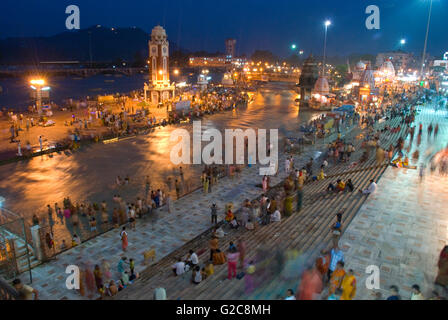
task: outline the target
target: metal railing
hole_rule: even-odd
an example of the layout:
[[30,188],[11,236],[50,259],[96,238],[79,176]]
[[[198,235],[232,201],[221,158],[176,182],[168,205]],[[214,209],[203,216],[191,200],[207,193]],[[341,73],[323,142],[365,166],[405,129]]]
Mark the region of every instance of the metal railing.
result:
[[[1,234],[0,244],[2,248],[2,253],[0,261],[0,267],[5,272],[8,277],[16,276],[20,271],[18,259],[24,258],[29,270],[30,282],[32,282],[30,255],[30,245],[32,248],[32,240],[31,231],[24,218],[4,208],[0,208],[0,236]],[[23,256],[19,256],[18,248],[15,246],[22,242],[25,248]]]

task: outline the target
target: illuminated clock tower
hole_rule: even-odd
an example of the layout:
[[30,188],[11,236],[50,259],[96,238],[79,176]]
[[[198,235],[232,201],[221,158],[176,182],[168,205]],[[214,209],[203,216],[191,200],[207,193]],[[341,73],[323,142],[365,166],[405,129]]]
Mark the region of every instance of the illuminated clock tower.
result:
[[164,28],[160,26],[157,26],[153,28],[151,35],[151,39],[149,42],[149,61],[150,79],[149,84],[145,84],[145,100],[147,100],[147,92],[150,91],[150,101],[155,105],[173,98],[175,89],[174,84],[170,84],[169,71],[169,41],[168,43],[166,32]]

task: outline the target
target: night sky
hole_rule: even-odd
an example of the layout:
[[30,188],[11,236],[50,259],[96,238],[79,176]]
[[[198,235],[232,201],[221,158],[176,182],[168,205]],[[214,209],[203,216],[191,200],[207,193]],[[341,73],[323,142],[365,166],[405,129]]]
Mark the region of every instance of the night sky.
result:
[[[281,56],[289,56],[292,52],[290,48],[292,42],[307,53],[322,54],[324,31],[323,23],[327,18],[332,20],[328,35],[328,55],[342,55],[352,53],[376,53],[380,51],[398,49],[400,38],[406,38],[407,42],[404,49],[420,55],[423,47],[429,6],[429,0],[231,0],[224,1],[201,0],[100,0],[0,0],[0,38],[15,36],[49,36],[65,31],[65,7],[72,4],[80,6],[81,28],[86,28],[98,24],[110,27],[139,27],[149,32],[155,24],[162,24],[167,30],[169,39],[176,42],[182,47],[190,50],[223,51],[225,38],[232,37],[237,39],[237,54],[250,54],[257,49],[267,49]],[[439,56],[448,50],[448,0],[434,0],[428,50],[431,55]],[[365,12],[366,7],[373,4],[379,6],[381,13],[381,30],[366,30],[365,21],[368,16]]]

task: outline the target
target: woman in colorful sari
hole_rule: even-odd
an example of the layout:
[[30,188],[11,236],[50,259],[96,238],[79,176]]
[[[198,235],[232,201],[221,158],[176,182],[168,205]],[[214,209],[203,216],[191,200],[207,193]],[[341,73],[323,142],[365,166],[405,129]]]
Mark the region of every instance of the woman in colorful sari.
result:
[[336,268],[332,274],[330,279],[329,286],[329,295],[333,294],[336,290],[337,289],[341,287],[342,281],[345,275],[344,264],[344,262],[340,261],[339,263],[338,261]]
[[266,175],[265,175],[262,180],[262,184],[263,192],[266,192],[268,189],[268,179]]
[[447,289],[448,289],[448,246],[445,246],[442,250],[439,258],[438,265],[439,270],[438,273],[435,283]]
[[102,286],[103,284],[103,275],[99,265],[95,265],[94,271],[93,272],[95,281],[95,285],[96,285],[98,291]]
[[92,298],[94,293],[96,292],[95,287],[95,278],[93,272],[91,271],[92,269],[90,262],[87,262],[85,266],[84,272],[85,276],[85,282],[87,290],[87,296],[90,298]]
[[122,243],[122,247],[123,251],[126,251],[128,244],[128,236],[126,230],[125,232],[125,228],[124,226],[120,235]]
[[305,181],[305,177],[302,170],[300,170],[299,173],[299,175],[297,179],[298,183],[298,188],[301,190],[303,187]]
[[297,291],[296,298],[298,300],[318,300],[319,295],[322,291],[322,280],[321,275],[315,266],[311,266],[310,268],[304,271],[302,275],[302,279]]
[[323,169],[322,167],[318,176],[317,175],[317,180],[324,180],[325,178],[325,174]]
[[102,270],[104,277],[104,278],[108,283],[111,278],[112,280],[112,275],[110,269],[110,265],[108,261],[104,259],[103,258],[102,265]]
[[79,291],[80,295],[84,297],[86,293],[85,281],[86,277],[85,270],[84,272],[83,268],[80,268],[79,277]]
[[204,180],[203,185],[203,191],[206,195],[208,193],[209,187],[209,180],[207,176]]
[[409,165],[409,160],[408,156],[405,156],[403,163],[403,167],[408,167]]
[[343,291],[342,295],[340,300],[351,300],[355,297],[356,293],[356,277],[355,279],[354,273],[352,269],[350,269],[342,281],[342,283],[341,287]]
[[67,220],[68,219],[71,217],[71,212],[69,208],[65,208],[64,211],[64,216]]
[[234,219],[234,215],[231,209],[229,207],[229,209],[226,214],[225,221],[229,223]]

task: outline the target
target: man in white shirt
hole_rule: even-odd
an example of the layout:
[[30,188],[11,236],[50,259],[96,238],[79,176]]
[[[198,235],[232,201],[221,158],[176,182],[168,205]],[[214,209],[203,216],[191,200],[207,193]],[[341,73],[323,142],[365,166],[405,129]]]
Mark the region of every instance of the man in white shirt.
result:
[[425,298],[422,294],[420,290],[420,289],[419,285],[416,285],[416,284],[412,286],[411,300],[425,300]]
[[226,234],[220,226],[218,229],[217,228],[214,234],[217,238],[223,238]]
[[182,275],[185,271],[185,263],[179,258],[177,263],[173,264],[172,267],[173,271],[176,276]]
[[187,261],[187,262],[190,266],[191,267],[197,266],[199,264],[199,260],[197,254],[192,250],[190,250],[189,253],[189,257]]
[[373,194],[376,190],[377,188],[377,184],[373,181],[375,180],[370,180],[370,184],[367,189],[363,190],[360,190],[361,193],[365,195]]
[[271,222],[280,222],[281,220],[281,215],[279,210],[276,210],[271,216]]
[[290,161],[288,157],[285,161],[285,173],[288,174],[289,174],[290,170]]

